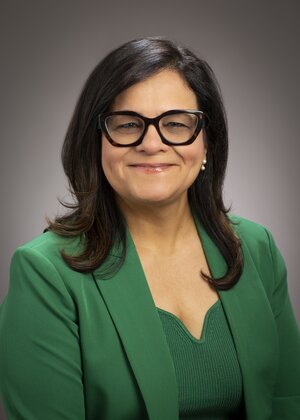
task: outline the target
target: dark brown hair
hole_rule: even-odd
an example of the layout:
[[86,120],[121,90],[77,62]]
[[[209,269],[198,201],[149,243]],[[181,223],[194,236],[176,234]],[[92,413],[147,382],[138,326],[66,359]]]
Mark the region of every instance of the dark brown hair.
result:
[[78,236],[82,239],[83,247],[82,252],[75,256],[68,255],[61,249],[62,256],[69,266],[79,272],[90,272],[103,264],[114,244],[120,247],[122,256],[118,265],[123,263],[126,253],[126,227],[124,219],[116,203],[113,190],[106,179],[101,164],[101,134],[97,128],[97,115],[108,110],[117,95],[125,89],[163,69],[174,69],[182,75],[196,95],[199,107],[208,117],[209,123],[205,130],[205,136],[207,143],[207,162],[205,171],[200,171],[195,181],[188,191],[189,204],[207,232],[219,249],[228,266],[227,273],[221,278],[212,278],[202,273],[203,277],[219,289],[228,289],[238,281],[242,270],[243,261],[240,241],[234,232],[232,224],[227,214],[231,210],[225,208],[222,196],[223,183],[227,164],[228,150],[228,135],[226,115],[218,83],[210,66],[189,49],[162,37],[148,37],[127,42],[111,52],[97,65],[88,78],[79,97],[74,113],[67,131],[62,151],[62,159],[64,170],[69,181],[70,189],[76,200],[74,205],[63,203],[71,211],[49,223],[48,229],[60,235],[72,237]]

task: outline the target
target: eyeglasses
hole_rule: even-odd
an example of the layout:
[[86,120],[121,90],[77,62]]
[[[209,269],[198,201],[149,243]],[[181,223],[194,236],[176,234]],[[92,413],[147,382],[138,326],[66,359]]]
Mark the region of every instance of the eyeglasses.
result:
[[120,147],[136,146],[141,144],[149,126],[154,125],[163,143],[169,145],[174,145],[178,146],[191,144],[195,141],[202,128],[207,125],[207,120],[203,112],[198,110],[185,110],[177,109],[167,111],[154,118],[147,118],[133,111],[117,111],[98,115],[98,129],[102,130],[108,140],[113,146]]

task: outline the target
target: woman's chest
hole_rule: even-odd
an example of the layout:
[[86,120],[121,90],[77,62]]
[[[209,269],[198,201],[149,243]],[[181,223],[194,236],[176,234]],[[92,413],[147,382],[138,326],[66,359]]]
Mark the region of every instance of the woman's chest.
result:
[[199,252],[192,252],[191,254],[182,258],[175,257],[169,258],[164,257],[150,258],[141,257],[141,261],[149,288],[156,306],[175,315],[185,326],[192,335],[198,339],[201,337],[205,316],[209,308],[219,299],[217,291],[205,280],[201,276],[201,270],[207,274],[211,274],[204,256]]

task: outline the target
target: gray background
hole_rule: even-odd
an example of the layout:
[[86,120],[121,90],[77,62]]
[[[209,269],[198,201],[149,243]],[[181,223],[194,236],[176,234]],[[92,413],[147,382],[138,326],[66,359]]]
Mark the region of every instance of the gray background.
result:
[[60,162],[60,150],[65,132],[81,87],[94,66],[105,54],[125,41],[142,36],[164,35],[190,46],[212,66],[221,86],[229,119],[230,153],[225,189],[225,202],[232,205],[233,212],[262,224],[270,229],[287,263],[289,275],[289,290],[297,318],[300,322],[300,312],[298,271],[300,226],[299,219],[299,74],[299,18],[298,1],[176,1],[125,1],[113,2],[62,0],[34,1],[9,0],[0,2],[0,36],[1,54],[0,101],[1,119],[0,130],[1,152],[0,172],[1,190],[1,278],[0,303],[7,291],[9,263],[14,249],[42,231],[45,226],[45,215],[52,217],[63,209],[58,204],[56,197],[66,197],[66,182]]

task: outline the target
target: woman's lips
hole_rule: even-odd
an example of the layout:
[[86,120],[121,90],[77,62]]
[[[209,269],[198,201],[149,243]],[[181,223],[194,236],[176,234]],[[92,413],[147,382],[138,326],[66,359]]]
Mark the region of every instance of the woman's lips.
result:
[[171,164],[147,164],[141,163],[143,164],[137,164],[129,165],[129,166],[138,171],[146,173],[158,173],[163,172],[168,170],[175,165]]

